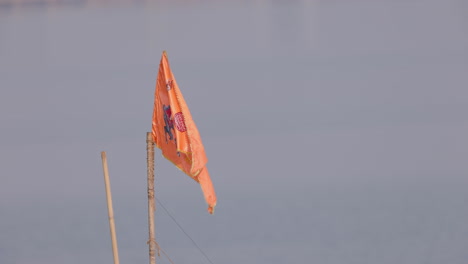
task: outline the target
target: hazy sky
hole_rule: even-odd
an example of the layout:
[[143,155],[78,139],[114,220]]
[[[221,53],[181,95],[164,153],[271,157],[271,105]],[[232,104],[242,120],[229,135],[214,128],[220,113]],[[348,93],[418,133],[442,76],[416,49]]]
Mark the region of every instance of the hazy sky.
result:
[[[156,153],[156,195],[216,264],[240,263],[405,264],[465,264],[468,257],[468,210],[468,15],[468,2],[464,0],[364,1],[257,1],[166,1],[149,5],[142,2],[115,5],[78,2],[56,5],[38,4],[12,5],[0,0],[0,264],[112,263],[112,257],[100,155],[101,150],[107,151],[111,179],[121,263],[147,263],[146,132],[150,130],[155,80],[162,50],[167,50],[172,69],[199,128],[209,160],[208,167],[219,198],[215,215],[209,215],[199,186]],[[158,207],[156,215],[157,241],[176,263],[208,263],[164,212]],[[169,263],[164,257],[158,263]]]

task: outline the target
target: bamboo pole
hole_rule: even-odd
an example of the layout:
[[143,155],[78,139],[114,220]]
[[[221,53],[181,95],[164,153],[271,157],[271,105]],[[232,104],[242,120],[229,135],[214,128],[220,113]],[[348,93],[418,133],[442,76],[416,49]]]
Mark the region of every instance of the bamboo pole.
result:
[[155,210],[154,183],[154,144],[151,132],[147,132],[146,143],[147,141],[147,176],[148,208],[148,214],[149,236],[148,244],[149,246],[149,264],[155,264],[156,260],[155,251],[157,244],[155,240],[155,233],[154,214]]
[[107,203],[109,219],[110,231],[111,235],[112,247],[114,262],[114,264],[119,264],[119,260],[118,251],[117,241],[115,229],[114,216],[112,203],[112,199],[110,183],[107,163],[106,152],[102,151],[101,154],[103,169],[105,184],[106,195],[107,199]]

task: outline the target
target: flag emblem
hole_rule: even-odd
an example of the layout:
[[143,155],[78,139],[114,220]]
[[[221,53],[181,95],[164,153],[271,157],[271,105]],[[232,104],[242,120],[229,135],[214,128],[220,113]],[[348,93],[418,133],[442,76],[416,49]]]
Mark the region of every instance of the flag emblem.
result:
[[166,144],[168,141],[167,137],[169,136],[169,140],[171,140],[171,142],[174,138],[174,136],[172,132],[174,129],[174,127],[172,119],[171,120],[172,114],[170,106],[163,105],[163,110],[165,126],[164,127]]
[[176,126],[177,130],[181,132],[185,132],[187,130],[185,124],[184,118],[182,112],[179,112],[174,115],[174,119]]

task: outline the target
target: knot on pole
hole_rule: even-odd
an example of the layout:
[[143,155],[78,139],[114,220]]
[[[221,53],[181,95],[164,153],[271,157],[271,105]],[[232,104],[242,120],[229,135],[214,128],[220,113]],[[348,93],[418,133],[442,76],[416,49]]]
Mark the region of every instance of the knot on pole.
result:
[[157,248],[158,254],[157,252],[159,258],[160,256],[160,247],[158,243],[153,239],[151,239],[147,241],[147,244],[153,246],[154,246]]

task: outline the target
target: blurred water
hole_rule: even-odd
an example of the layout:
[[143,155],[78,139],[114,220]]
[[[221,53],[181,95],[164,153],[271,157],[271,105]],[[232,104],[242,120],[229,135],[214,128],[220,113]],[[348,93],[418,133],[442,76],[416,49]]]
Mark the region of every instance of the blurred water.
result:
[[[209,166],[219,198],[217,213],[209,217],[198,186],[160,157],[156,162],[157,194],[215,263],[288,263],[465,263],[468,258],[464,245],[468,242],[466,195],[468,147],[468,91],[468,3],[462,0],[364,1],[258,1],[140,1],[111,3],[104,1],[0,1],[0,263],[95,263],[112,261],[99,156],[101,149],[108,152],[122,262],[147,262],[146,225],[145,133],[150,127],[155,80],[161,52],[167,50],[172,68],[201,132],[210,161]],[[205,263],[203,258],[164,213],[158,209],[156,226],[159,242],[176,262]]]

